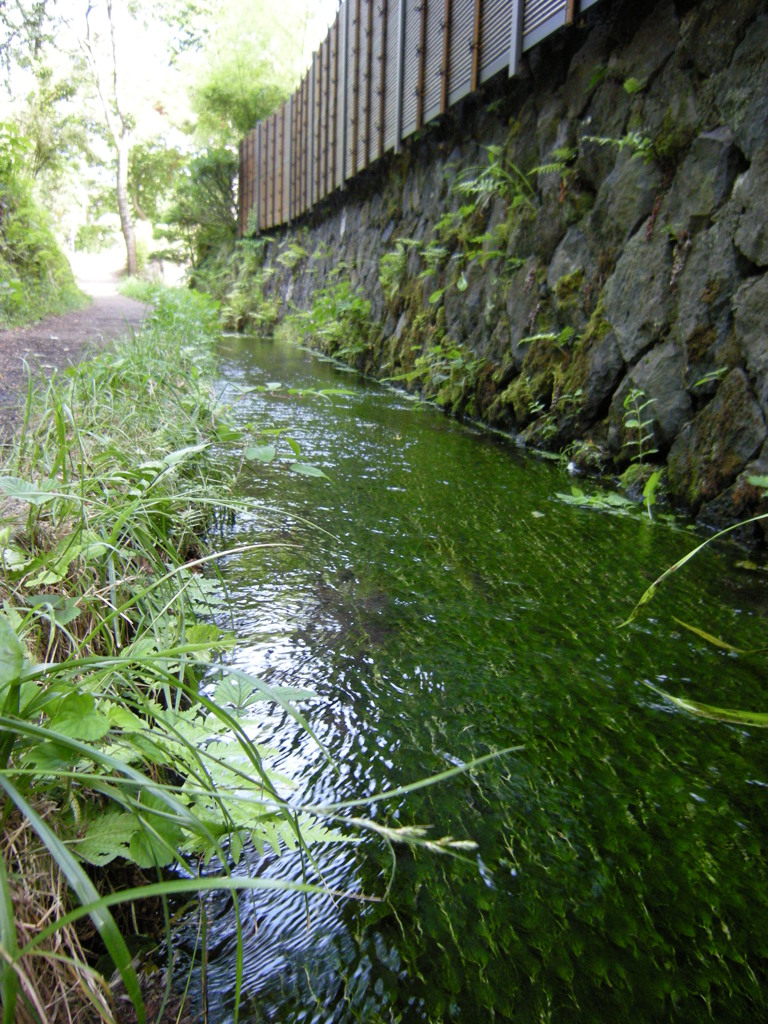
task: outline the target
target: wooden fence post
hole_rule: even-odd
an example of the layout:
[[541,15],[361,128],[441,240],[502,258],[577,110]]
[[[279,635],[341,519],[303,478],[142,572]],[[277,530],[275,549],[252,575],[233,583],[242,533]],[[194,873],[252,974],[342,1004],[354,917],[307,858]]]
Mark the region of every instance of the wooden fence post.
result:
[[511,36],[509,70],[509,76],[512,77],[518,74],[519,70],[522,53],[522,48],[524,13],[525,0],[512,0]]
[[471,91],[476,91],[479,83],[480,57],[480,50],[482,7],[482,0],[474,0],[473,23],[473,35],[471,47],[472,51],[471,86]]
[[444,114],[447,110],[450,72],[450,41],[452,4],[451,0],[444,0],[444,7],[442,23],[442,30],[443,36],[442,43],[441,82],[440,105],[440,113]]
[[425,84],[426,49],[427,43],[427,10],[428,0],[418,0],[418,7],[420,15],[418,54],[418,65],[416,95],[416,119],[415,126],[417,131],[422,127],[423,119]]
[[397,14],[397,30],[398,34],[397,55],[396,102],[396,126],[394,152],[400,152],[402,141],[403,109],[404,69],[405,45],[405,8],[406,0],[397,0],[398,5]]

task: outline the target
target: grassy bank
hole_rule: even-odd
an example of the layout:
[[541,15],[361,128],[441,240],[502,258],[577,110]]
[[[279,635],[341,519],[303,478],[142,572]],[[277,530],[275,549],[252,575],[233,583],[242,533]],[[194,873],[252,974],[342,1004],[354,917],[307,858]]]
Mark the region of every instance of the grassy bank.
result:
[[[168,984],[146,1001],[133,956],[144,933],[139,906],[147,906],[170,940],[169,896],[273,887],[326,892],[308,848],[313,844],[345,840],[339,825],[369,829],[388,845],[395,839],[453,854],[472,844],[427,838],[422,827],[392,828],[357,816],[374,801],[401,797],[424,783],[320,807],[301,807],[289,802],[290,780],[269,774],[269,752],[249,738],[247,712],[258,699],[273,702],[313,735],[297,704],[311,694],[282,686],[277,689],[227,663],[236,636],[214,623],[227,619],[217,561],[227,554],[275,543],[268,519],[245,549],[215,550],[218,528],[243,508],[231,470],[222,469],[221,448],[231,445],[242,460],[272,461],[273,451],[233,426],[215,391],[214,344],[219,332],[218,312],[212,300],[188,291],[156,291],[151,297],[154,312],[146,329],[38,389],[30,385],[20,429],[0,472],[0,787],[3,856],[0,865],[0,987],[4,1023],[182,1019],[178,1005],[166,1015],[185,979]],[[248,846],[260,853],[267,847],[300,849],[307,854],[303,884],[273,882],[253,872],[230,874]],[[121,1011],[105,978],[115,973],[128,1000]],[[307,476],[323,476],[318,469],[296,462],[290,468]],[[443,779],[484,759],[440,774]],[[239,973],[234,982],[236,1004],[241,982]]]
[[[217,468],[217,446],[242,440],[227,422],[212,390],[217,313],[213,302],[193,293],[167,292],[154,295],[155,313],[147,330],[68,372],[40,391],[30,387],[21,428],[0,475],[0,783],[3,811],[3,861],[0,870],[0,940],[4,954],[0,975],[4,1021],[65,1021],[77,1006],[85,1019],[114,1019],[109,988],[89,964],[106,951],[140,1020],[145,1016],[128,932],[140,930],[131,914],[109,909],[137,897],[217,886],[258,886],[259,880],[226,878],[245,843],[301,831],[301,818],[287,811],[238,719],[257,696],[278,700],[294,715],[291,692],[272,693],[259,679],[215,665],[234,638],[211,623],[217,557],[208,543],[219,518],[238,510],[231,484]],[[224,866],[215,878],[194,879],[213,856]],[[163,868],[179,864],[190,877],[169,881]]]

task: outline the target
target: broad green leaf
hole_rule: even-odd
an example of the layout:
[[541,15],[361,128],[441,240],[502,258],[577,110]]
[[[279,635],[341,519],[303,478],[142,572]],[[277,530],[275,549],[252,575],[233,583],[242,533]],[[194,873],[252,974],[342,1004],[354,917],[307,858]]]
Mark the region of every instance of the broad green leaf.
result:
[[749,476],[747,479],[748,483],[753,486],[764,490],[768,490],[768,476]]
[[27,581],[27,587],[32,588],[46,586],[60,581],[66,574],[72,562],[78,559],[88,562],[102,557],[110,549],[94,533],[86,532],[77,539],[71,535],[62,539],[56,547],[37,563],[42,565],[43,571]]
[[288,436],[286,440],[295,456],[299,457],[301,454],[301,447],[298,442],[294,439],[292,437]]
[[252,446],[247,448],[245,452],[245,459],[251,461],[256,460],[266,464],[270,463],[276,457],[276,450],[274,446],[270,445]]
[[129,731],[141,731],[146,729],[146,722],[140,718],[127,708],[118,704],[110,704],[107,712],[107,716],[111,727],[118,728]]
[[238,677],[226,677],[216,686],[215,697],[218,704],[231,704],[239,709],[243,709],[261,700],[276,700],[280,699],[297,701],[315,698],[315,694],[311,691],[304,689],[285,686],[271,687],[260,679],[257,684],[256,680],[243,675]]
[[198,623],[186,629],[186,642],[193,645],[198,644],[208,644],[211,646],[218,646],[224,642],[220,629],[216,626],[210,623]]
[[9,572],[17,572],[22,570],[28,566],[33,560],[28,553],[18,548],[7,546],[0,550],[0,565]]
[[435,304],[439,303],[443,296],[445,290],[444,288],[440,288],[432,292],[429,298],[429,304]]
[[242,437],[242,431],[223,421],[217,421],[214,427],[217,439],[222,442],[234,442],[239,441]]
[[95,741],[106,735],[110,727],[109,719],[96,708],[94,698],[89,694],[81,694],[73,693],[63,699],[51,719],[49,726],[51,732],[72,738],[87,741]]
[[467,290],[468,286],[468,282],[466,277],[463,271],[457,282],[456,286],[459,293],[462,293]]
[[5,686],[18,680],[20,675],[25,653],[25,649],[5,616],[0,615],[0,685]]
[[44,595],[31,595],[26,599],[26,603],[29,607],[40,608],[48,612],[50,617],[57,626],[62,627],[77,619],[81,611],[77,599],[64,597],[60,595]]
[[176,858],[175,851],[169,850],[164,842],[146,831],[138,830],[131,836],[127,857],[139,867],[145,869],[167,866],[173,863]]
[[62,496],[55,491],[52,484],[39,486],[35,484],[17,477],[6,476],[8,477],[0,477],[0,491],[9,497],[33,505],[38,506],[51,501],[55,498]]
[[86,834],[75,845],[74,849],[80,858],[92,864],[99,866],[109,863],[119,856],[127,858],[131,839],[137,829],[137,818],[128,812],[118,811],[108,811],[88,821]]
[[315,466],[309,464],[297,463],[292,463],[290,467],[291,471],[298,474],[310,477],[323,478],[328,479],[327,475],[322,470]]
[[203,442],[196,445],[185,447],[169,453],[163,457],[162,462],[166,467],[173,467],[183,462],[190,456],[203,451],[209,447],[209,442]]
[[183,840],[183,830],[177,819],[169,819],[167,805],[152,793],[145,790],[140,793],[141,808],[138,812],[143,820],[143,829],[141,825],[131,838],[129,849],[129,856],[139,867],[150,868],[156,865],[161,866],[171,864],[177,857],[177,851]]

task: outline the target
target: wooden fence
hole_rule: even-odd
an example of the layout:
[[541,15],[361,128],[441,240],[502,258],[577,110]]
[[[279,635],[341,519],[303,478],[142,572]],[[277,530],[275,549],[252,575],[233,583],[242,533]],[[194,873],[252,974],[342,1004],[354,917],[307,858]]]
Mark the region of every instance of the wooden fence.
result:
[[515,76],[522,53],[567,24],[598,0],[343,0],[336,18],[296,92],[274,114],[258,124],[240,144],[239,203],[239,234],[251,234],[285,224],[302,214],[389,151],[397,151],[405,139],[504,69]]

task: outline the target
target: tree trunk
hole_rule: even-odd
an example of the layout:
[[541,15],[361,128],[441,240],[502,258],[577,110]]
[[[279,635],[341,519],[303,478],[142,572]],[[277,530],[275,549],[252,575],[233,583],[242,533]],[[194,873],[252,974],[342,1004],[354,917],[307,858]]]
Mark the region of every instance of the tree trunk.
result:
[[138,270],[135,229],[130,206],[128,190],[128,164],[130,148],[130,134],[125,129],[120,136],[115,139],[117,150],[117,182],[116,195],[122,233],[124,238],[126,250],[126,267],[129,274],[136,275]]

